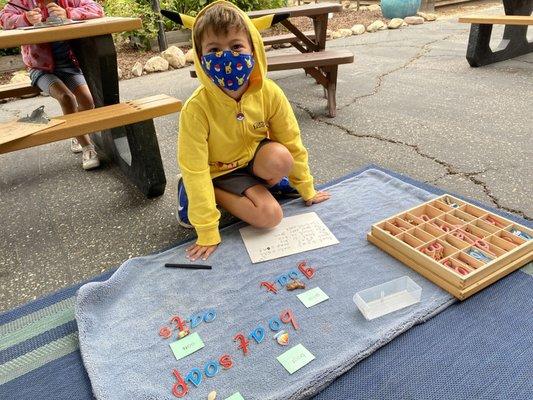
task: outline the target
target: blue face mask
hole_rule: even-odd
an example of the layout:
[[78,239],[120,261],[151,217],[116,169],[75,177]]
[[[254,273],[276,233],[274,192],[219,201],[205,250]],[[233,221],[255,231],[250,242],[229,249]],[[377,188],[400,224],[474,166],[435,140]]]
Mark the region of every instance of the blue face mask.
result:
[[222,88],[235,91],[242,87],[248,81],[254,65],[254,60],[252,54],[241,54],[237,52],[233,52],[228,50],[207,54],[201,57],[201,65],[206,73],[216,85]]

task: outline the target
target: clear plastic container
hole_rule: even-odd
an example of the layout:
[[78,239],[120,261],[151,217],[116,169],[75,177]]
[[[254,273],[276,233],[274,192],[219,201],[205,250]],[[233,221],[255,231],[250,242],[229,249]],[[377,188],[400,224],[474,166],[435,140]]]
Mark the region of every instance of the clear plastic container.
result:
[[422,288],[411,279],[407,275],[358,292],[354,295],[353,300],[361,312],[368,321],[373,319],[420,302]]

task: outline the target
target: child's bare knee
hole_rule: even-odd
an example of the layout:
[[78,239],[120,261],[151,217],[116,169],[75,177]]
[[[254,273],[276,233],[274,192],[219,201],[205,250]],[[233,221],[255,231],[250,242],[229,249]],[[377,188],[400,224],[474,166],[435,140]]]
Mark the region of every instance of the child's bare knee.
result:
[[255,221],[254,226],[260,228],[272,228],[278,225],[281,221],[283,217],[283,212],[280,205],[277,203],[272,204],[268,204],[258,208],[257,216]]
[[69,107],[76,107],[77,103],[76,98],[74,94],[70,92],[64,92],[59,95],[58,101],[63,105]]
[[95,106],[94,102],[92,98],[84,97],[80,99],[79,100],[78,108],[81,112],[81,110],[90,110],[95,108]]
[[286,147],[281,145],[275,147],[275,149],[270,160],[272,170],[280,174],[281,176],[285,176],[289,173],[293,166],[294,161],[292,156]]

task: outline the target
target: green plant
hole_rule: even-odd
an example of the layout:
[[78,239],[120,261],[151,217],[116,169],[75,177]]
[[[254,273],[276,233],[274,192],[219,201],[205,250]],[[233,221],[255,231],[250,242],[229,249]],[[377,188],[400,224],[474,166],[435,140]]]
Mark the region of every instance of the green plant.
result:
[[[128,38],[132,44],[141,47],[148,48],[151,40],[157,38],[158,26],[157,27],[158,16],[152,11],[152,0],[109,0],[102,2],[107,15],[130,17],[140,17],[143,23],[143,27],[135,32],[129,32],[118,36],[122,38]],[[166,9],[194,16],[212,0],[159,0],[161,9]],[[287,0],[230,0],[244,11],[281,7],[286,5]],[[180,26],[165,18],[162,19],[166,31],[171,30],[180,29]]]
[[[275,8],[286,6],[288,0],[229,0],[244,11],[258,10],[262,9]],[[171,6],[172,9],[181,13],[185,13],[193,16],[205,6],[213,1],[207,0],[167,0],[166,3]]]
[[118,35],[118,37],[129,39],[134,45],[142,47],[149,47],[149,41],[157,35],[157,19],[155,14],[152,9],[150,0],[114,0],[110,1],[105,1],[103,5],[106,15],[110,16],[133,17],[138,17],[142,19],[143,27],[140,29],[133,32],[128,32]]

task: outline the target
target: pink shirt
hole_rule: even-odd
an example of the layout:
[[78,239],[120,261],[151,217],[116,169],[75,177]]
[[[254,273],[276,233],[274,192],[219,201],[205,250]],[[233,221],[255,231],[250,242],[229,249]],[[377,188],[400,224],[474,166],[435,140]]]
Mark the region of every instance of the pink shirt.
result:
[[[43,44],[21,46],[22,57],[24,63],[27,67],[51,72],[54,68],[54,63],[51,46],[48,42]],[[57,0],[58,5],[65,9],[69,19],[76,20],[81,20],[99,18],[104,16],[103,8],[99,4],[92,0]],[[31,25],[26,18],[24,11],[8,4],[0,12],[0,24],[4,30],[14,29]],[[45,5],[39,0],[10,0],[10,3],[16,4],[29,9],[39,7],[43,16],[43,22],[48,16],[48,11]],[[71,52],[70,56],[75,64],[79,65]]]

